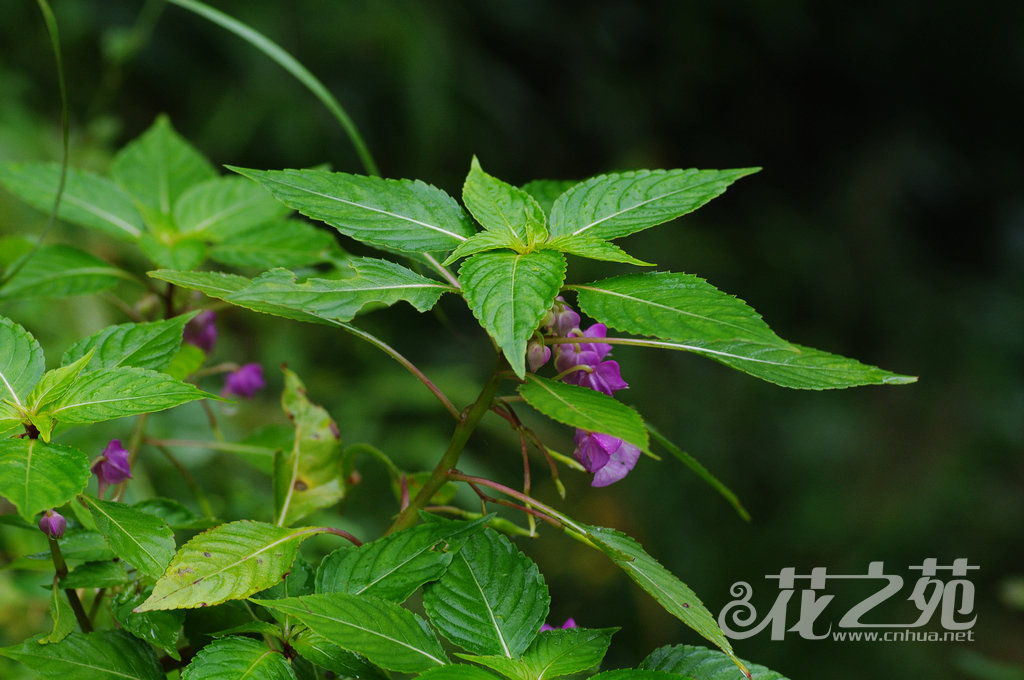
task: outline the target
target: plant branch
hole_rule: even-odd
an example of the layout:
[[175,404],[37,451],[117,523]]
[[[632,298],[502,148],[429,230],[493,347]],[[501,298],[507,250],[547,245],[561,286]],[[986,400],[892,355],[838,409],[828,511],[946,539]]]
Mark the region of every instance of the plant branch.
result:
[[[92,632],[93,628],[90,619],[86,613],[76,590],[71,588],[65,588],[65,593],[81,629],[85,633]],[[68,574],[68,569],[57,540],[49,535],[48,540],[52,559],[55,569],[54,588],[59,587],[58,582]]]
[[501,380],[501,370],[504,360],[499,356],[495,369],[475,401],[465,414],[461,415],[446,451],[423,486],[412,501],[402,511],[386,533],[390,533],[411,526],[416,520],[417,512],[426,506],[434,495],[447,480],[449,471],[455,467],[470,436],[482,418],[490,409],[499,384]]

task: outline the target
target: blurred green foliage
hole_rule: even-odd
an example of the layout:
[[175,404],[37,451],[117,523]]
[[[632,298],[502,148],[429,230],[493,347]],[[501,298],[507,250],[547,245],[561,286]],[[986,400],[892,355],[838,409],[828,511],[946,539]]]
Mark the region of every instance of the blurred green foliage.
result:
[[[473,153],[496,175],[521,183],[536,178],[573,178],[634,167],[766,167],[697,214],[629,241],[633,255],[702,276],[751,303],[786,338],[921,377],[912,387],[807,393],[782,390],[694,356],[616,348],[632,401],[662,431],[734,489],[754,517],[749,525],[671,457],[658,464],[646,458],[626,481],[606,490],[590,490],[583,474],[565,477],[577,518],[627,530],[693,587],[714,611],[729,601],[732,582],[748,580],[766,608],[773,598],[763,577],[786,566],[862,574],[872,560],[900,572],[928,557],[970,559],[978,592],[975,644],[776,642],[764,634],[735,644],[739,654],[795,677],[964,677],[984,677],[985,668],[1024,663],[1024,614],[1008,593],[1024,571],[1024,342],[1024,133],[1016,105],[1024,79],[1024,4],[998,1],[966,11],[961,3],[672,2],[340,2],[230,0],[215,5],[271,36],[321,78],[353,116],[386,176],[422,178],[456,195]],[[118,0],[54,2],[64,47],[72,115],[72,165],[103,170],[111,152],[167,111],[178,130],[216,162],[275,169],[329,163],[339,170],[361,172],[355,154],[328,113],[277,66],[231,35],[175,7]],[[374,349],[326,329],[289,325],[233,310],[224,313],[222,359],[290,365],[340,424],[346,442],[368,441],[401,460],[430,466],[450,433],[430,395]],[[530,547],[554,593],[552,620],[573,617],[587,627],[623,625],[609,657],[612,666],[635,663],[657,645],[695,639],[600,557],[549,531]],[[59,158],[59,114],[52,54],[34,2],[0,4],[0,160],[51,160]],[[489,362],[464,307],[442,304],[440,313],[420,316],[406,308],[363,322],[423,367],[459,405],[467,403]],[[100,298],[7,304],[0,311],[22,322],[54,352],[122,316]],[[218,512],[258,513],[268,488],[260,475],[210,452],[193,451],[181,457],[207,487]],[[0,571],[0,645],[45,627],[45,603],[14,609],[45,580],[45,572]],[[353,530],[373,534],[386,522],[375,499],[389,494],[385,472],[366,463],[363,480],[342,507]],[[500,422],[492,422],[470,444],[492,474],[514,480],[521,471],[517,445]],[[0,233],[38,233],[46,218],[0,193]],[[189,491],[154,454],[138,489],[186,499]],[[0,564],[43,547],[42,537],[0,526]],[[204,426],[201,409],[187,406],[154,420],[154,434]],[[238,409],[237,429],[282,418],[270,397]],[[64,228],[53,234],[104,254],[103,240]],[[122,434],[116,422],[89,432],[95,453],[107,438]],[[554,492],[539,465],[535,475],[542,496]],[[272,395],[281,388],[281,374],[268,369]]]

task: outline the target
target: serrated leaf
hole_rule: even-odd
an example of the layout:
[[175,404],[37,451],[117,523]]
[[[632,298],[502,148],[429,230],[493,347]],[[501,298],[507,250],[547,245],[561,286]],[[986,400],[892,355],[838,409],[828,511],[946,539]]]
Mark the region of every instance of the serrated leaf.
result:
[[458,276],[464,295],[473,314],[502,350],[511,367],[520,378],[525,377],[525,356],[527,342],[552,304],[564,279],[566,266],[564,257],[558,252],[544,251],[522,254],[504,251],[495,251],[472,256],[461,265]]
[[133,198],[148,224],[156,227],[157,231],[174,230],[172,210],[179,197],[190,187],[215,177],[216,173],[211,163],[173,129],[168,118],[162,114],[144,133],[121,149],[114,158],[111,169],[111,177]]
[[301,656],[312,663],[322,667],[337,674],[342,677],[351,677],[363,680],[388,680],[390,676],[385,672],[378,668],[362,657],[352,652],[330,642],[326,638],[307,628],[301,631],[291,639],[290,643]]
[[441,265],[447,266],[462,258],[481,252],[499,249],[514,249],[503,234],[490,231],[483,231],[474,235],[457,247]]
[[[699,646],[683,645],[675,645],[657,648],[640,664],[639,668],[663,671],[679,675],[696,677],[705,680],[734,680],[736,676],[736,666],[728,656],[719,651]],[[785,676],[760,664],[751,664],[744,662],[753,677],[757,680],[788,680]]]
[[554,201],[563,193],[577,184],[577,180],[551,180],[540,179],[533,180],[522,186],[522,189],[532,196],[541,207],[546,215],[550,215]]
[[178,231],[182,233],[193,233],[208,241],[219,242],[259,225],[276,219],[291,211],[275,199],[266,189],[241,177],[216,177],[187,188],[173,204],[173,217]]
[[136,613],[132,610],[146,600],[152,589],[148,588],[139,592],[132,589],[126,589],[115,595],[111,604],[111,611],[115,619],[123,628],[137,637],[158,647],[176,660],[181,659],[176,645],[184,622],[185,614],[184,610],[157,611]]
[[21,326],[4,317],[0,317],[0,430],[6,420],[14,419],[16,424],[20,424],[20,417],[14,409],[3,410],[3,402],[8,401],[17,406],[24,407],[24,399],[40,378],[45,368],[42,348],[33,336]]
[[75,448],[46,443],[36,439],[1,439],[0,445],[0,495],[5,497],[18,508],[19,515],[28,522],[34,522],[37,513],[60,506],[84,490],[90,477],[89,462],[86,454]]
[[130,278],[128,274],[99,258],[86,252],[64,245],[46,245],[35,252],[19,271],[0,288],[0,299],[59,298],[90,294],[110,289],[125,279]]
[[[121,240],[133,240],[138,238],[145,229],[142,217],[136,208],[131,196],[109,179],[89,172],[69,168],[58,214],[62,220],[83,226],[96,229]],[[35,208],[48,213],[52,210],[55,195],[60,182],[61,166],[57,163],[11,163],[0,166],[0,182],[11,192]]]
[[736,658],[729,641],[725,636],[714,617],[691,589],[646,552],[640,544],[624,533],[607,528],[581,525],[587,538],[602,551],[633,580],[648,593],[668,612],[679,619],[696,632],[723,650],[741,670],[746,670],[742,663]]
[[219,526],[198,534],[180,548],[155,586],[152,595],[134,611],[138,612],[162,609],[175,609],[211,606],[230,599],[244,598],[269,587],[287,575],[302,540],[323,530],[316,528],[284,528],[248,520],[242,520]]
[[77,342],[66,351],[61,360],[62,367],[78,360],[89,352],[95,352],[88,365],[90,369],[111,368],[126,366],[161,371],[168,366],[181,345],[184,326],[198,313],[193,312],[162,321],[123,324],[107,327]]
[[628,254],[618,246],[608,241],[583,235],[579,236],[565,236],[554,239],[543,245],[543,249],[550,249],[573,255],[596,260],[616,262],[644,266],[656,266],[651,263],[640,260]]
[[469,536],[480,529],[489,518],[484,518],[470,522],[423,524],[399,531],[357,548],[343,548],[327,555],[322,561],[317,571],[316,588],[317,593],[344,592],[357,595],[370,595],[400,603],[404,601],[419,587],[440,577],[448,567],[454,554]]
[[41,645],[34,639],[27,640],[19,645],[0,648],[0,655],[17,660],[45,678],[57,680],[164,680],[165,675],[150,647],[143,642],[121,631],[98,631],[90,634],[72,633],[58,643]]
[[277,600],[258,600],[261,606],[293,616],[331,642],[366,657],[369,661],[386,669],[404,672],[419,672],[448,662],[439,642],[427,624],[418,616],[394,603],[367,596],[358,596],[345,593],[329,593]]
[[476,666],[462,664],[458,665],[450,665],[429,670],[416,676],[416,680],[498,680],[498,676]]
[[583,387],[568,384],[531,374],[526,377],[527,382],[518,387],[518,392],[531,406],[552,419],[575,428],[614,436],[638,447],[645,452],[649,452],[648,433],[642,417],[630,407],[602,393]]
[[791,343],[781,347],[776,344],[739,341],[695,342],[650,341],[643,344],[655,347],[694,352],[761,379],[787,388],[820,390],[884,384],[897,385],[916,382],[917,377],[898,374],[837,355]]
[[315,511],[335,504],[345,496],[342,463],[342,446],[338,429],[330,415],[321,407],[309,401],[304,384],[293,371],[284,368],[285,386],[282,396],[282,407],[288,419],[295,427],[293,443],[289,449],[275,453],[273,480],[275,519],[277,526],[288,526]]
[[517,657],[526,649],[546,618],[550,601],[546,585],[536,565],[518,550],[508,539],[492,530],[486,529],[473,535],[455,556],[448,569],[441,578],[424,589],[424,606],[432,623],[447,639],[477,655],[500,655],[510,658]]
[[[341,249],[336,245],[335,238],[328,232],[304,221],[294,220],[278,220],[257,225],[249,229],[232,235],[211,248],[209,255],[214,261],[231,266],[256,268],[264,270],[276,267],[302,267],[325,261]],[[258,189],[263,190],[257,185],[252,185]]]
[[514,680],[547,679],[585,671],[598,665],[605,656],[612,636],[619,628],[592,629],[572,628],[571,629],[542,631],[520,658],[510,659],[499,656],[476,656],[461,654],[457,656],[493,669]]
[[455,201],[443,191],[420,181],[396,180],[314,170],[261,171],[227,166],[232,170],[262,184],[281,202],[307,216],[327,223],[346,235],[368,244],[410,253],[436,252],[452,250],[476,231],[467,215]]
[[582,234],[606,240],[625,236],[671,220],[695,210],[724,192],[731,183],[742,177],[756,172],[758,167],[726,170],[642,170],[597,176],[575,185],[556,200],[552,208],[549,229],[553,237]]
[[503,239],[507,247],[522,252],[524,248],[546,240],[545,215],[539,204],[525,191],[504,182],[483,171],[475,155],[471,163],[471,168],[464,183],[462,195],[464,203],[475,219],[487,230]]
[[308,279],[300,283],[296,282],[294,273],[282,269],[276,269],[259,276],[243,289],[227,296],[226,301],[253,309],[268,303],[272,309],[286,308],[315,315],[320,318],[348,321],[355,317],[365,305],[376,303],[390,305],[404,300],[421,312],[429,310],[443,293],[453,291],[454,287],[419,275],[398,264],[374,258],[351,259],[348,263],[356,276],[339,279]]
[[227,637],[212,642],[201,649],[181,674],[181,680],[285,680],[295,680],[296,676],[284,655],[255,640],[241,637]]
[[205,361],[206,355],[204,351],[196,346],[188,343],[182,343],[177,352],[174,353],[169,363],[161,370],[173,378],[180,380],[185,380],[199,370]]
[[51,591],[49,611],[52,622],[51,632],[38,640],[39,644],[49,644],[59,642],[76,629],[77,623],[71,606],[63,589],[55,584]]
[[112,561],[95,561],[84,563],[72,569],[65,577],[60,580],[60,587],[66,589],[93,588],[103,588],[123,585],[131,581],[123,563]]
[[719,290],[699,277],[682,273],[657,272],[621,276],[572,287],[576,291],[580,308],[593,318],[617,330],[681,342],[703,342],[737,340],[753,341],[785,348],[789,345],[773,332],[758,313],[741,300]]
[[203,392],[192,385],[176,380],[165,374],[140,368],[121,367],[100,369],[83,374],[49,410],[56,420],[68,424],[90,423],[164,410],[191,401],[204,398],[219,399],[214,395]]
[[115,554],[132,564],[143,573],[158,579],[163,573],[175,552],[175,543],[172,530],[163,520],[121,503],[110,502],[83,495],[80,499],[87,504],[100,532],[107,540]]
[[200,517],[176,500],[159,497],[152,497],[138,502],[132,505],[135,510],[163,520],[172,530],[209,528],[211,520]]

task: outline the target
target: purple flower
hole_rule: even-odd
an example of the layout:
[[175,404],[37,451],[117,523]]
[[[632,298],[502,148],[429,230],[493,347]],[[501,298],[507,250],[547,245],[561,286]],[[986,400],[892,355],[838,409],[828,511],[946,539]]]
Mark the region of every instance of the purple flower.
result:
[[[603,359],[611,352],[611,345],[606,343],[565,343],[557,346],[556,368],[561,374],[575,367],[582,367],[568,373],[562,378],[564,382],[582,386],[601,392],[610,396],[616,391],[627,388],[628,384],[622,379],[619,365],[616,361]],[[573,333],[571,337],[606,338],[607,329],[604,324],[596,323],[581,333]]]
[[531,372],[535,372],[546,363],[550,359],[552,352],[550,347],[536,340],[531,340],[527,347],[527,361]]
[[[578,627],[572,616],[564,622],[564,624],[559,628],[564,629],[569,629]],[[557,629],[545,623],[540,629],[540,632],[551,630],[555,630]]]
[[63,536],[67,523],[65,518],[54,510],[46,510],[38,525],[40,530],[49,537],[54,538],[60,538]]
[[265,387],[262,367],[257,363],[250,363],[242,366],[237,370],[227,375],[222,395],[235,394],[244,398],[250,398],[259,390]]
[[561,337],[569,337],[570,333],[579,330],[580,316],[566,304],[562,296],[555,297],[555,304],[542,321],[542,326],[555,335]]
[[564,381],[568,383],[590,388],[610,396],[616,391],[628,388],[628,384],[621,377],[620,368],[617,362],[613,360],[608,360],[591,367],[592,371],[576,371],[565,376]]
[[118,484],[132,477],[129,462],[129,453],[122,445],[120,439],[113,439],[108,444],[101,457],[96,460],[91,467],[91,471],[97,477],[99,489],[98,494],[99,498],[103,498],[105,491],[109,486]]
[[588,472],[594,473],[592,487],[604,487],[622,479],[632,470],[640,456],[640,448],[610,435],[577,429],[574,441],[576,445],[574,456]]
[[183,342],[194,345],[208,354],[212,351],[217,339],[217,329],[215,323],[216,313],[208,310],[200,313],[187,323],[184,329]]

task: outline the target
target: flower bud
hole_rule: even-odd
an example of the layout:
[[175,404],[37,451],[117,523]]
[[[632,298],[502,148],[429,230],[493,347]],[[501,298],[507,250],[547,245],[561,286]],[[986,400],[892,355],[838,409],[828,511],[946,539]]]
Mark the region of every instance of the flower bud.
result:
[[527,361],[531,372],[535,372],[540,368],[547,363],[551,356],[551,348],[544,344],[535,340],[531,340],[527,347]]
[[250,363],[242,366],[237,370],[227,375],[222,395],[235,394],[243,398],[250,398],[259,390],[265,387],[262,367],[257,363]]
[[102,456],[93,463],[91,470],[98,480],[99,489],[98,496],[102,499],[108,487],[123,482],[132,477],[129,462],[129,453],[122,445],[120,439],[112,439],[104,450]]
[[38,525],[40,530],[50,538],[61,538],[65,531],[67,522],[64,517],[54,510],[46,510]]
[[216,312],[206,310],[197,315],[184,326],[183,341],[197,347],[207,354],[211,352],[217,340],[217,329],[215,323]]

